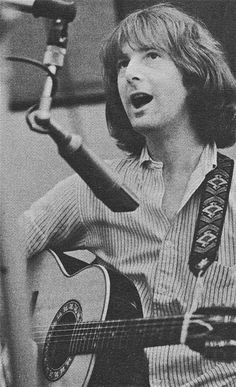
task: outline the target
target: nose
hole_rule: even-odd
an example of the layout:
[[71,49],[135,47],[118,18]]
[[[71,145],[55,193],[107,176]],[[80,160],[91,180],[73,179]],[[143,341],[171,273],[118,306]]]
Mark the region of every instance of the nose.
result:
[[126,68],[126,78],[129,83],[139,80],[143,77],[142,76],[141,64],[138,58],[131,58]]

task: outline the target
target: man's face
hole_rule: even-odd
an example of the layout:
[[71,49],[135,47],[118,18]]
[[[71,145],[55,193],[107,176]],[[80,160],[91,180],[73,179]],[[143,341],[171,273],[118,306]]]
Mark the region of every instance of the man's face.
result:
[[146,135],[153,129],[162,128],[172,128],[187,119],[189,119],[186,101],[187,91],[183,84],[182,75],[172,60],[166,54],[160,55],[157,49],[141,49],[124,44],[122,54],[117,64],[118,70],[118,89],[122,103],[133,128],[141,134]]

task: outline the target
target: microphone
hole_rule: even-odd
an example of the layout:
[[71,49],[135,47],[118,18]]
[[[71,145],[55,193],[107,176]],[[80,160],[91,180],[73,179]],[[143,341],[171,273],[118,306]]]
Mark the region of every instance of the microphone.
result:
[[[60,156],[66,160],[66,161],[85,182],[90,188],[98,199],[99,199],[109,208],[114,212],[125,212],[134,211],[139,205],[139,204],[135,195],[129,188],[122,183],[119,175],[114,173],[102,160],[89,149],[86,145],[82,144],[82,139],[79,135],[64,133],[57,123],[56,124],[50,120],[41,120],[35,115],[35,122],[46,127],[48,135],[56,142]],[[30,123],[29,118],[28,121]]]
[[43,17],[53,19],[62,19],[67,22],[73,21],[76,15],[76,7],[74,2],[69,0],[3,0],[3,4],[11,6],[23,12],[31,13],[35,17]]

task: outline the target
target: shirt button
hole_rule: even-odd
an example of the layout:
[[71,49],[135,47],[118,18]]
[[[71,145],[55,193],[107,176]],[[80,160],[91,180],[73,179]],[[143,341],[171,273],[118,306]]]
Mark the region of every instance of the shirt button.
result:
[[168,247],[172,247],[172,241],[170,240],[166,240],[165,242],[165,246]]

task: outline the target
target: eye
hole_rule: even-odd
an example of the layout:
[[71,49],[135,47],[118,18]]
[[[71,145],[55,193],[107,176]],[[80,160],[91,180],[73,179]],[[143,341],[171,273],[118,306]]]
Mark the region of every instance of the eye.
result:
[[157,58],[158,57],[160,57],[159,53],[156,51],[148,51],[146,55],[148,59],[149,58],[153,60]]
[[122,69],[127,67],[129,62],[129,60],[125,58],[121,58],[123,59],[119,59],[117,62],[117,69],[118,71]]

